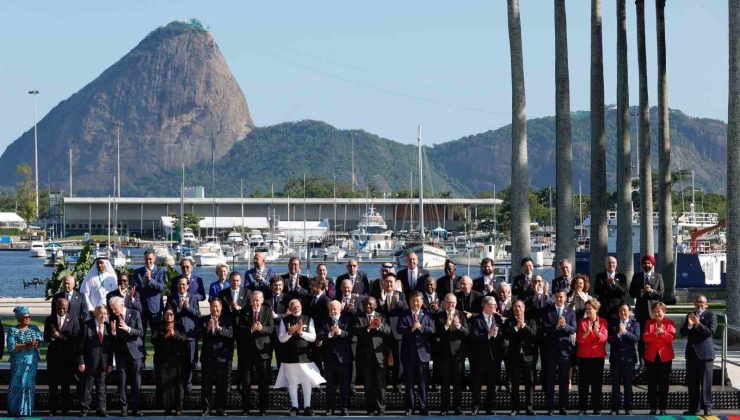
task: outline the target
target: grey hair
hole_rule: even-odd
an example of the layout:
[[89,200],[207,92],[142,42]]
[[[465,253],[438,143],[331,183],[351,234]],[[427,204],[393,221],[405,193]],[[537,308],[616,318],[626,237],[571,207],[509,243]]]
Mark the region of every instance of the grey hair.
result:
[[461,278],[460,282],[462,283],[462,282],[467,280],[468,281],[469,281],[472,285],[473,281],[471,277],[467,275],[462,275]]
[[498,283],[498,291],[501,291],[501,289],[507,289],[510,293],[511,289],[511,286],[507,283],[503,281]]
[[123,298],[119,296],[114,296],[116,297],[112,297],[108,302],[108,303],[111,308],[116,307],[120,306],[119,305],[123,306],[124,304],[124,300]]
[[229,266],[226,264],[218,264],[215,269],[215,271],[216,275],[221,268],[226,268],[227,272],[229,271]]
[[97,314],[101,312],[99,311],[105,310],[107,313],[107,308],[105,304],[98,304],[94,309],[94,313]]
[[484,296],[482,302],[483,305],[492,304],[496,304],[496,299],[492,296]]

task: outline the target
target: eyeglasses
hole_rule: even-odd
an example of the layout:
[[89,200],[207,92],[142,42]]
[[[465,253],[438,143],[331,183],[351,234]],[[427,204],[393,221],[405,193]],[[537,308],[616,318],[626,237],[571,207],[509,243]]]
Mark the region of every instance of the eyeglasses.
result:
[[359,265],[355,264],[350,264],[348,266],[352,267],[356,267]]
[[707,301],[697,301],[694,303],[699,304],[707,304]]

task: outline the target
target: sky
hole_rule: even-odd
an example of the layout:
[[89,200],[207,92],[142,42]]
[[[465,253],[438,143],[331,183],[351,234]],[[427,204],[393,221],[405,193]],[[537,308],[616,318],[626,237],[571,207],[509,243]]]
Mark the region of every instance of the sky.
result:
[[[6,0],[0,2],[0,96],[0,153],[33,124],[34,101],[27,91],[38,88],[37,103],[38,118],[86,85],[137,45],[149,32],[174,20],[196,18],[207,24],[245,96],[257,127],[306,119],[322,120],[340,129],[360,129],[404,143],[415,142],[417,125],[423,126],[425,144],[440,143],[504,126],[511,122],[510,68],[506,2],[502,0],[469,0],[462,2],[422,0],[355,2],[334,0],[314,1],[189,1],[183,0],[106,2],[83,0],[73,2]],[[728,17],[726,1],[667,1],[666,12],[667,61],[669,106],[690,115],[727,120]],[[527,118],[554,115],[554,24],[552,0],[522,0],[521,9]],[[567,0],[571,110],[589,109],[590,3],[584,0]],[[615,1],[603,1],[603,34],[606,104],[616,103],[616,18]],[[657,62],[654,2],[646,1],[647,57],[651,107],[657,103]],[[627,0],[630,103],[636,106],[638,97],[636,33],[634,2]]]

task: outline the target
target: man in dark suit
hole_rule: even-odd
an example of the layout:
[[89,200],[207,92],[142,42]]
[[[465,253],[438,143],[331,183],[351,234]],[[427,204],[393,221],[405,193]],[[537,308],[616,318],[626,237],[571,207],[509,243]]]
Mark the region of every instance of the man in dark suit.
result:
[[[664,284],[661,274],[654,272],[655,258],[651,255],[644,255],[641,259],[642,272],[633,274],[629,288],[629,295],[636,300],[634,309],[635,317],[640,324],[640,331],[644,334],[646,321],[651,319],[650,308],[653,302],[662,301]],[[645,344],[641,336],[638,346],[638,352],[642,361],[645,348]]]
[[558,289],[553,296],[553,302],[543,309],[542,317],[542,327],[544,331],[546,358],[547,359],[544,385],[548,415],[552,415],[555,405],[554,400],[555,378],[557,373],[559,390],[559,415],[567,415],[568,399],[568,374],[570,367],[570,361],[574,351],[574,346],[570,335],[575,334],[577,326],[575,312],[565,305],[567,293],[565,289]]
[[525,406],[527,415],[534,415],[533,404],[534,393],[533,391],[534,373],[536,362],[536,350],[537,328],[535,319],[525,320],[524,309],[524,301],[516,300],[513,306],[513,317],[506,320],[504,327],[504,336],[508,341],[506,367],[511,380],[512,402],[512,410],[511,415],[520,415],[521,407],[519,386],[523,381],[525,388]]
[[84,297],[79,291],[75,290],[76,280],[74,276],[70,275],[64,277],[61,290],[53,296],[51,304],[52,306],[51,314],[56,314],[56,303],[58,299],[65,298],[68,302],[69,306],[68,311],[68,315],[79,320],[80,324],[89,318],[89,313],[94,308],[88,308],[86,299]]
[[[229,274],[229,287],[220,292],[218,298],[221,301],[223,316],[229,317],[232,325],[236,326],[238,319],[243,308],[248,306],[250,302],[250,291],[247,287],[242,287],[242,279],[240,273],[235,271]],[[244,375],[245,363],[245,359],[238,358],[237,374],[232,381],[237,387],[241,386],[241,381]],[[235,336],[238,336],[238,328],[235,332]],[[237,340],[238,345],[242,343]]]
[[[380,270],[380,277],[371,282],[370,286],[370,290],[369,294],[377,299],[380,293],[383,288],[383,280],[386,274],[391,273],[395,275],[394,266],[392,262],[386,262],[381,264]],[[380,303],[378,300],[378,306]]]
[[703,295],[698,295],[694,301],[695,311],[687,315],[680,334],[687,339],[685,354],[687,369],[687,379],[689,391],[689,408],[683,415],[698,415],[700,406],[705,417],[712,415],[713,402],[712,397],[713,363],[715,356],[713,337],[717,326],[716,314],[707,309],[707,298]]
[[[201,404],[203,408],[202,416],[208,416],[211,410],[215,408],[215,415],[220,416],[225,415],[229,387],[234,346],[233,334],[233,327],[230,317],[222,315],[222,306],[220,300],[210,301],[210,314],[200,318],[198,328],[202,341],[201,361],[202,371]],[[215,397],[211,403],[211,395],[214,384],[216,389]]]
[[463,415],[462,404],[462,382],[464,374],[464,362],[468,352],[467,343],[470,332],[467,317],[460,311],[456,310],[457,298],[451,293],[444,296],[444,308],[437,314],[435,327],[438,340],[434,366],[435,376],[441,376],[442,400],[441,415],[447,415],[450,410],[450,385],[453,390],[453,409],[455,415]]
[[401,392],[398,386],[400,379],[400,347],[401,335],[397,330],[398,319],[408,308],[406,297],[403,293],[394,289],[397,281],[394,273],[390,272],[385,275],[383,282],[383,287],[376,299],[379,304],[377,310],[385,317],[391,328],[391,334],[388,338],[388,345],[393,363],[389,363],[390,377],[390,384],[396,393]]
[[[193,259],[190,257],[185,257],[180,262],[181,272],[182,276],[186,278],[188,282],[188,287],[187,292],[196,295],[199,301],[202,301],[206,299],[206,292],[202,278],[192,273],[193,267]],[[170,296],[178,292],[177,285],[173,284],[171,289]]]
[[[428,416],[427,393],[429,370],[429,362],[431,358],[431,339],[435,332],[435,326],[433,317],[422,310],[422,296],[420,292],[413,292],[409,300],[409,310],[398,319],[397,332],[402,335],[401,350],[401,360],[404,368],[405,376],[406,402],[406,415],[413,415],[417,395],[419,400],[419,414]],[[416,385],[416,392],[413,390]]]
[[179,325],[183,333],[188,338],[182,345],[180,353],[182,356],[182,368],[181,377],[183,380],[183,389],[188,393],[192,392],[192,377],[197,363],[199,331],[197,329],[199,319],[201,315],[197,295],[188,292],[188,280],[183,275],[174,281],[178,291],[174,294],[171,294],[168,299],[168,305],[173,308],[175,315],[175,323]]
[[265,252],[255,252],[253,259],[254,267],[246,271],[244,277],[245,287],[252,291],[259,290],[263,292],[263,294],[269,292],[269,281],[275,274],[273,270],[266,266]]
[[423,293],[423,309],[433,314],[433,315],[440,311],[441,306],[441,302],[444,298],[445,295],[441,295],[437,293],[437,281],[432,277],[428,277],[425,282],[425,289]]
[[283,360],[282,353],[282,346],[278,339],[277,332],[277,327],[288,310],[288,303],[290,298],[284,291],[284,279],[280,276],[273,276],[270,280],[270,293],[265,296],[265,305],[271,309],[271,315],[276,326],[272,334],[271,340],[273,344],[273,347],[278,368]]
[[460,284],[461,290],[457,293],[455,295],[457,299],[457,309],[465,313],[466,318],[470,319],[477,314],[481,312],[482,308],[482,293],[472,289],[473,285],[472,279],[468,276],[462,276]]
[[445,275],[437,279],[437,292],[441,296],[445,296],[449,293],[454,293],[459,291],[459,285],[460,279],[456,272],[456,264],[452,259],[447,259],[445,262],[444,269]]
[[633,396],[632,384],[634,372],[634,367],[638,360],[635,348],[640,336],[640,326],[638,322],[630,319],[630,305],[624,304],[619,308],[618,319],[610,323],[608,341],[610,345],[609,355],[612,384],[611,410],[609,415],[619,415],[621,401],[620,384],[624,389],[624,403],[623,407],[625,415],[631,415]]
[[273,346],[272,337],[275,330],[275,322],[272,316],[272,312],[269,306],[263,305],[264,297],[261,291],[255,291],[251,294],[250,305],[241,310],[238,320],[237,335],[239,360],[244,360],[241,372],[242,378],[242,415],[248,415],[251,408],[251,387],[253,374],[256,375],[256,381],[258,385],[259,401],[258,409],[261,416],[265,414],[269,405],[268,401],[270,380],[271,365]]
[[300,259],[297,257],[290,257],[288,264],[288,272],[282,275],[283,283],[283,288],[289,297],[289,300],[295,298],[300,299],[309,294],[310,284],[310,280],[308,276],[300,274],[301,268]]
[[401,282],[402,290],[405,295],[409,298],[411,292],[416,291],[423,292],[425,285],[425,281],[429,274],[427,270],[418,266],[418,262],[419,262],[417,254],[412,252],[408,254],[406,258],[407,262],[407,267],[399,271],[396,278]]
[[513,285],[511,292],[516,298],[525,300],[531,293],[533,284],[532,285],[534,265],[533,260],[529,257],[521,259],[520,265],[523,272],[514,278]]
[[505,348],[502,343],[505,339],[503,332],[503,320],[496,310],[496,300],[491,296],[484,296],[482,312],[470,320],[471,337],[471,344],[475,349],[471,354],[470,358],[473,383],[472,390],[472,410],[471,415],[478,415],[480,410],[481,392],[482,386],[485,382],[487,391],[485,414],[489,415],[493,414],[495,400],[496,386],[501,372],[500,361],[503,357],[501,354]]
[[352,333],[357,337],[357,349],[356,362],[364,380],[365,400],[367,414],[385,415],[385,389],[388,348],[387,341],[391,334],[391,329],[387,319],[375,310],[377,306],[376,299],[371,296],[364,301],[364,313],[356,318]]
[[339,301],[333,300],[328,303],[329,317],[326,323],[322,324],[317,332],[317,339],[319,343],[324,365],[324,374],[326,381],[326,402],[327,410],[326,415],[335,415],[336,409],[336,388],[339,384],[339,415],[344,416],[348,415],[350,386],[352,374],[353,360],[352,343],[353,337],[351,324],[355,318],[354,314],[347,313],[342,311],[342,305]]
[[624,304],[628,293],[627,280],[626,276],[622,273],[617,272],[617,261],[615,257],[609,256],[606,260],[606,271],[596,274],[595,289],[595,293],[597,298],[601,305],[598,315],[610,322],[618,319],[618,315],[619,307]]
[[77,357],[77,348],[80,331],[79,319],[69,316],[68,311],[69,305],[66,298],[58,298],[56,313],[46,318],[44,326],[44,341],[48,343],[47,356],[47,368],[49,387],[49,410],[52,416],[56,416],[59,399],[58,389],[61,385],[62,394],[61,399],[61,412],[64,416],[68,415],[71,398],[69,393],[70,385],[74,380]]
[[86,321],[81,328],[77,364],[78,369],[83,375],[81,385],[81,417],[87,417],[90,410],[91,395],[93,383],[96,388],[97,416],[107,417],[106,408],[106,375],[111,372],[113,363],[112,337],[106,305],[101,304],[94,308],[94,318]]
[[535,355],[535,366],[539,357],[541,367],[540,372],[541,383],[544,385],[549,360],[547,356],[547,350],[548,344],[545,335],[545,329],[543,325],[543,313],[546,307],[552,303],[552,301],[547,291],[547,284],[541,274],[536,274],[532,276],[533,280],[532,292],[525,301],[525,318],[528,320],[534,320],[537,326],[537,334]]
[[555,291],[560,289],[564,289],[569,292],[572,279],[572,263],[567,259],[563,259],[559,261],[559,267],[561,275],[553,279],[550,290]]
[[510,318],[512,315],[512,310],[513,302],[511,288],[509,284],[504,282],[500,282],[498,286],[498,290],[496,298],[497,312],[501,317],[506,318]]
[[[135,310],[141,314],[142,311],[142,307],[140,299],[140,295],[134,286],[129,286],[129,276],[125,273],[118,274],[118,288],[106,295],[106,301],[109,302],[114,297],[121,297],[124,302],[124,306],[128,309]],[[112,312],[109,305],[109,313]]]
[[359,295],[369,295],[370,291],[368,278],[365,272],[359,270],[358,262],[352,258],[347,264],[347,273],[341,275],[336,279],[338,285],[341,285],[344,280],[349,279],[352,284],[352,293]]
[[165,289],[166,277],[166,269],[155,265],[156,256],[153,249],[147,249],[144,254],[144,266],[133,271],[131,278],[131,284],[139,294],[142,301],[142,321],[145,337],[147,328],[151,331],[157,329],[160,324],[163,310],[162,297],[162,293]]
[[362,312],[364,306],[363,303],[366,297],[365,295],[359,295],[353,292],[354,285],[350,279],[345,279],[338,283],[338,288],[337,293],[335,296],[335,301],[340,303],[342,313],[352,317],[355,317]]
[[326,295],[327,280],[315,278],[311,280],[310,294],[304,297],[302,304],[304,314],[313,319],[315,324],[322,325],[328,320],[328,304],[331,299]]
[[133,415],[139,417],[143,415],[140,409],[140,396],[142,360],[144,356],[143,330],[139,313],[134,310],[127,309],[124,305],[123,298],[114,296],[109,302],[112,312],[110,316],[111,331],[116,361],[116,368],[119,379],[119,399],[121,406],[121,416],[128,416],[128,403],[126,389],[127,382],[131,385]]
[[481,276],[473,280],[473,290],[480,292],[482,296],[495,295],[497,283],[494,273],[494,264],[492,259],[486,257],[481,260],[480,266]]

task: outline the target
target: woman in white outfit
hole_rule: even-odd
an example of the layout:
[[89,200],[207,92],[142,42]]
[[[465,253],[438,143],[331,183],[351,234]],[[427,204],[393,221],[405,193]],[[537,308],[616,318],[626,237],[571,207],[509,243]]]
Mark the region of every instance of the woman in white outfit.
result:
[[287,387],[291,402],[290,416],[298,416],[298,385],[301,385],[304,398],[304,413],[308,416],[314,415],[311,406],[311,393],[313,388],[327,381],[321,376],[319,369],[311,359],[311,349],[316,339],[316,335],[313,320],[309,317],[302,314],[302,306],[300,300],[294,299],[289,302],[289,314],[283,318],[279,325],[278,338],[284,347],[283,358],[274,388]]
[[109,260],[105,258],[97,258],[92,267],[81,284],[80,289],[80,293],[85,297],[88,306],[91,310],[101,304],[107,305],[106,297],[108,293],[118,289],[117,279],[117,275]]

